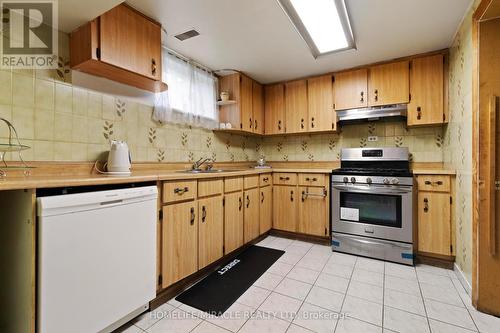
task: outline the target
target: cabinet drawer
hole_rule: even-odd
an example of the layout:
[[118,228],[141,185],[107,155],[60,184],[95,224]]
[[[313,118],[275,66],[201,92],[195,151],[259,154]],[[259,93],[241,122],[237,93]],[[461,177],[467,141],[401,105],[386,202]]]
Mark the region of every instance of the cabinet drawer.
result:
[[163,182],[163,202],[168,203],[181,201],[188,200],[196,198],[197,194],[197,185],[195,180],[191,181],[185,181]]
[[319,174],[314,173],[310,174],[299,174],[299,185],[304,186],[326,186],[326,175],[323,174]]
[[209,180],[199,180],[198,183],[198,197],[203,197],[220,194],[223,192],[223,180],[221,179],[211,179]]
[[261,174],[259,177],[259,183],[260,187],[265,187],[263,186],[271,185],[272,183],[272,178],[271,174]]
[[420,191],[445,192],[450,192],[450,176],[442,175],[420,175],[417,177],[418,189]]
[[244,189],[248,189],[258,187],[259,181],[259,176],[246,176],[248,177],[244,177]]
[[297,185],[297,174],[295,173],[274,173],[273,176],[273,183],[277,185]]
[[241,177],[233,177],[231,178],[225,178],[224,181],[224,192],[226,193],[240,191],[243,189],[243,178]]

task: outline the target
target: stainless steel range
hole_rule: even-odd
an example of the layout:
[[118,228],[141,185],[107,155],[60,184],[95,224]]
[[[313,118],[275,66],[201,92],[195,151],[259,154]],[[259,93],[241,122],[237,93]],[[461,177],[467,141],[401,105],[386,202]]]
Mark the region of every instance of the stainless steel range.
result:
[[333,170],[331,179],[332,217],[332,249],[336,251],[376,258],[390,261],[413,265],[413,178],[409,168],[409,153],[407,148],[350,148],[341,150],[341,168]]

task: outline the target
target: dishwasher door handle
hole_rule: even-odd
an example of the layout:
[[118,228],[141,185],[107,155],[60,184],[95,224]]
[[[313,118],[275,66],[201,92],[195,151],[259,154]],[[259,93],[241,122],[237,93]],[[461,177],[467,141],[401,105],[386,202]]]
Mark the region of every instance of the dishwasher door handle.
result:
[[100,202],[101,207],[102,206],[107,205],[118,204],[123,203],[123,200],[121,199],[117,199],[119,200],[114,200],[102,202]]

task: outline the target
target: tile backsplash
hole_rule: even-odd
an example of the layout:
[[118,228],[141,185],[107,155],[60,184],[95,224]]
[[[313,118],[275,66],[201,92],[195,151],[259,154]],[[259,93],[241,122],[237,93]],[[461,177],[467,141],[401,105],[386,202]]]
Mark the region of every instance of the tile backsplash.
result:
[[[46,161],[94,161],[109,149],[109,141],[115,139],[127,141],[134,161],[169,162],[188,162],[203,157],[211,157],[218,161],[252,161],[263,155],[267,160],[286,161],[338,161],[341,147],[408,146],[412,155],[412,160],[418,162],[443,162],[443,127],[407,129],[404,122],[377,122],[343,126],[338,134],[327,134],[261,138],[217,133],[208,130],[172,124],[159,125],[151,120],[152,107],[137,101],[82,88],[72,84],[72,72],[69,67],[68,35],[60,33],[60,57],[58,70],[0,70],[0,116],[14,123],[22,142],[33,148],[22,153],[25,160]],[[7,128],[0,123],[0,142],[6,142]],[[378,141],[368,142],[368,136],[378,136]],[[17,160],[15,153],[6,156],[8,160]]]

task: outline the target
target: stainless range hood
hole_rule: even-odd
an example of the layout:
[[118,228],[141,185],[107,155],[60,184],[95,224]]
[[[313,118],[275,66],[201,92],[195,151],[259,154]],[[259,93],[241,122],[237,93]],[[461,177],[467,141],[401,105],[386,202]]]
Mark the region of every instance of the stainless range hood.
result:
[[407,104],[395,104],[391,105],[373,107],[353,109],[338,111],[337,112],[338,121],[342,124],[350,123],[354,122],[371,121],[375,121],[384,118],[388,119],[392,118],[397,119],[407,118]]

